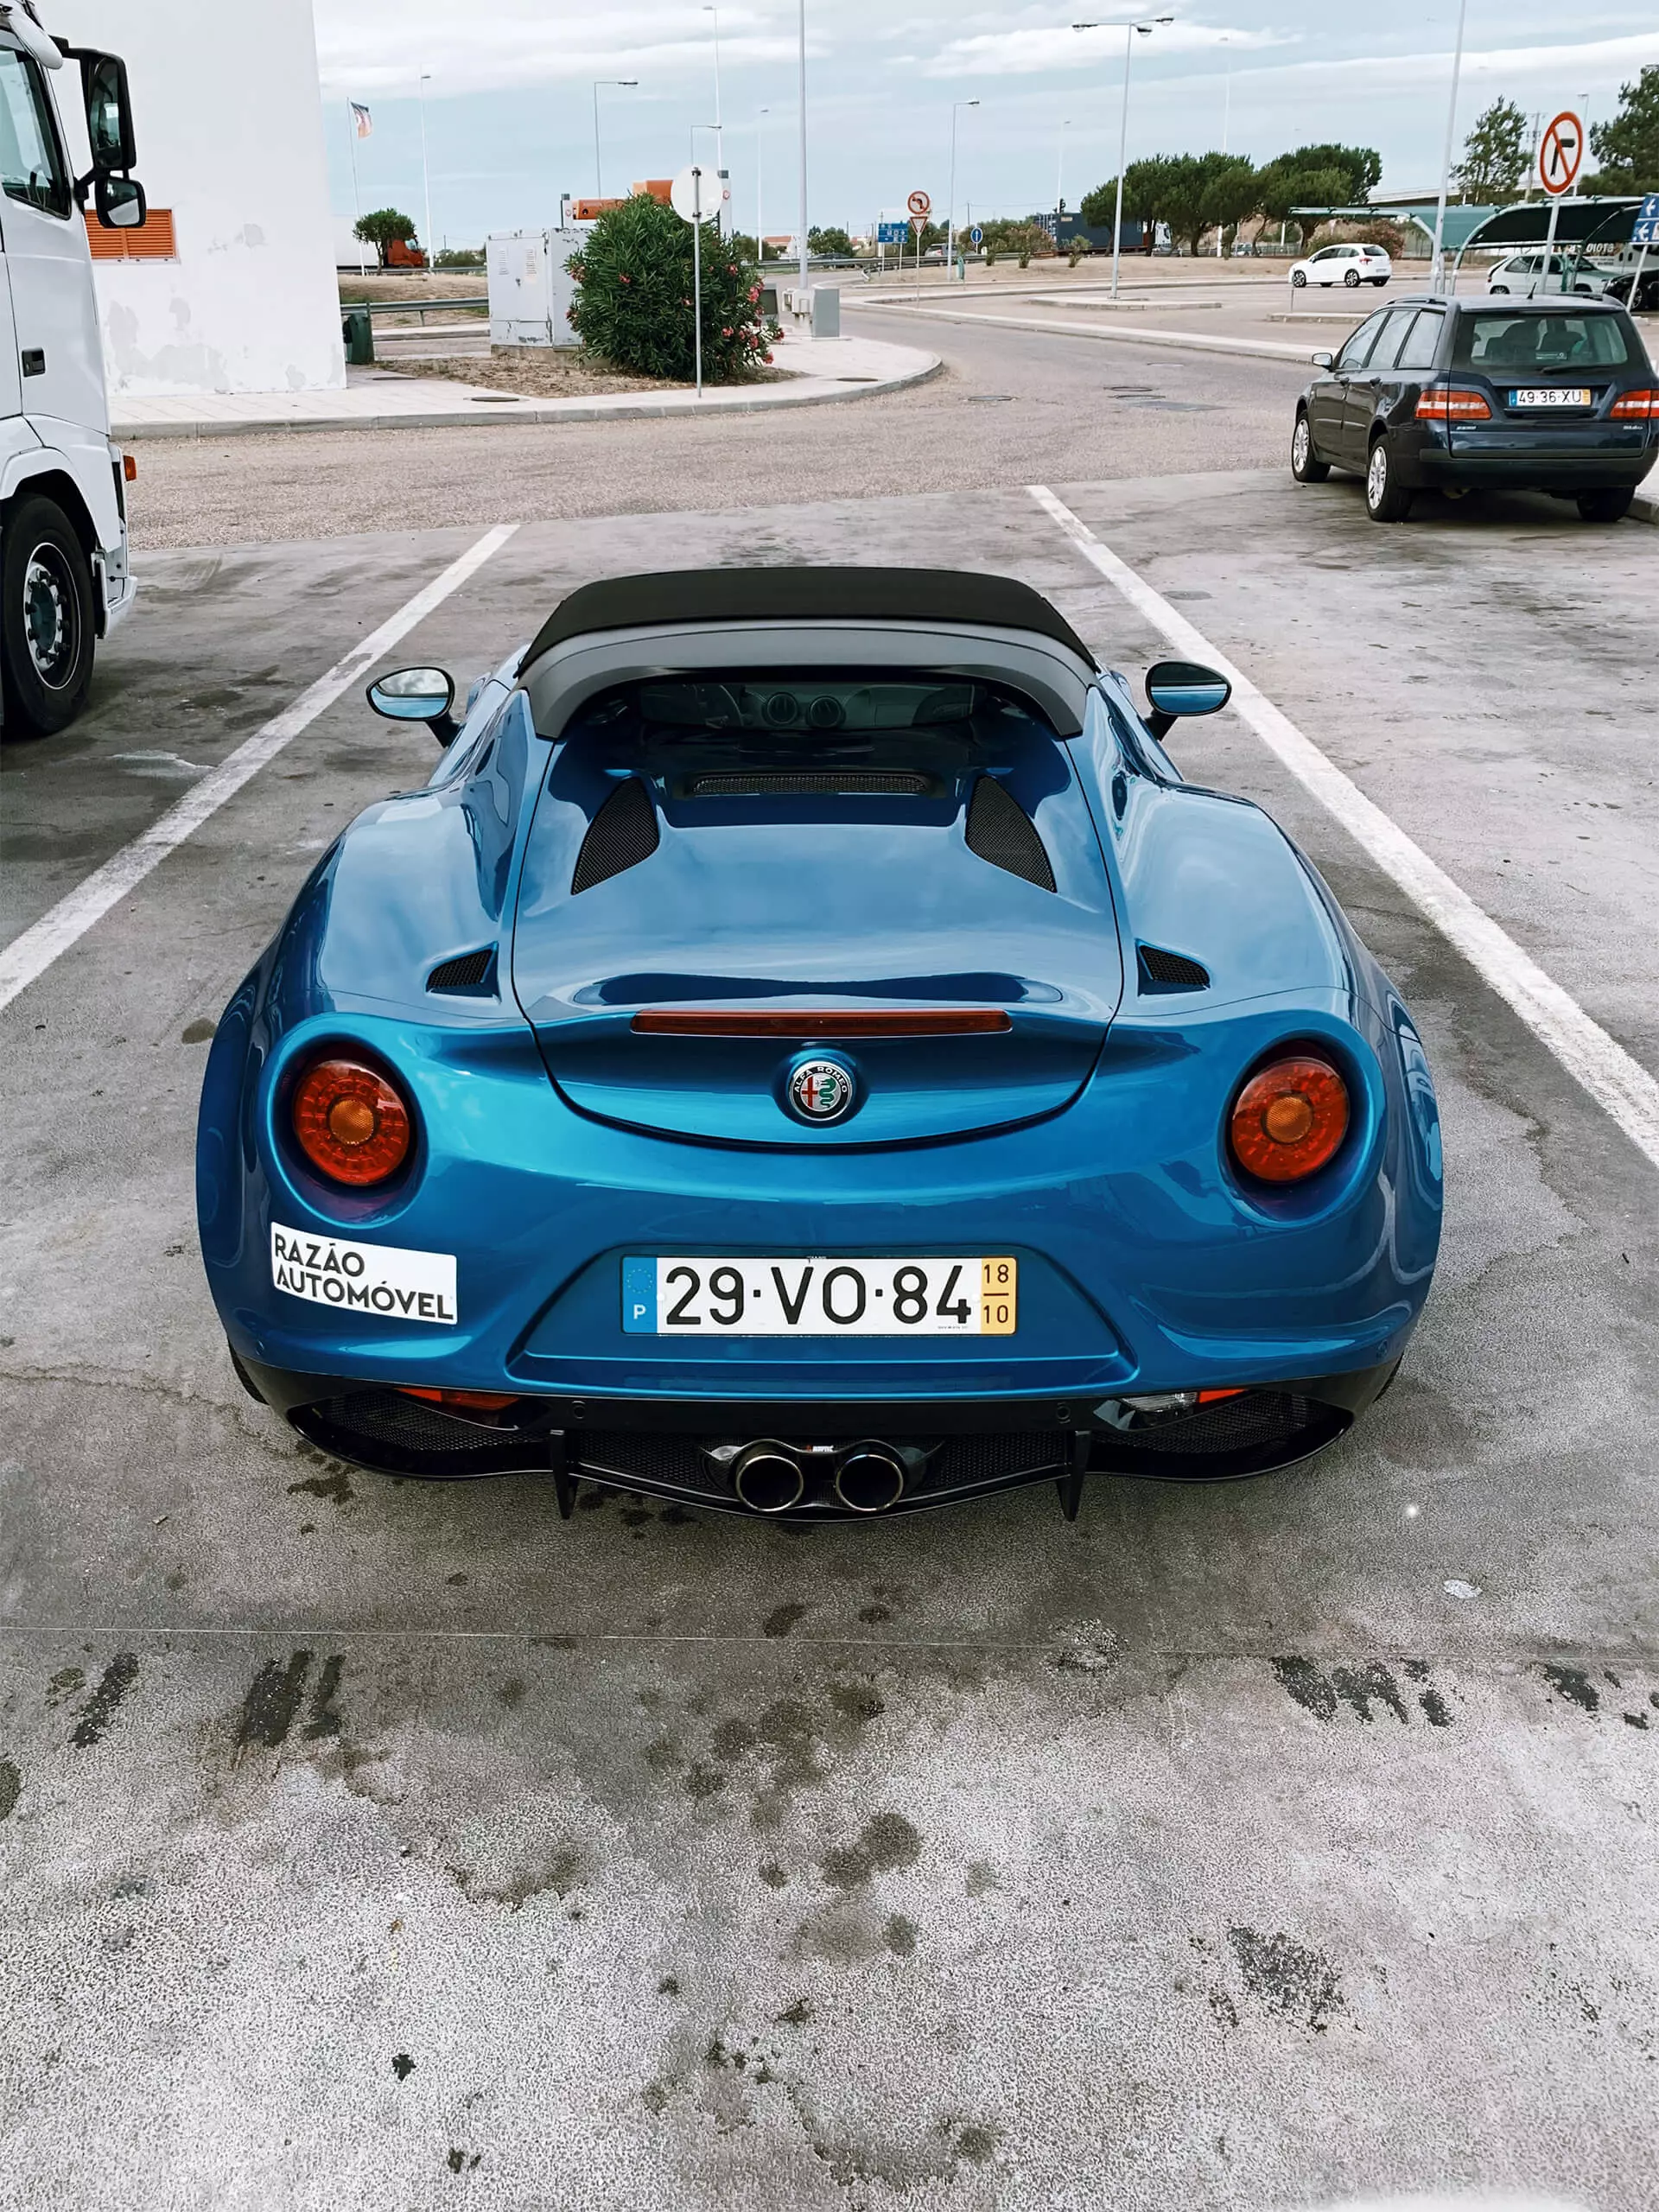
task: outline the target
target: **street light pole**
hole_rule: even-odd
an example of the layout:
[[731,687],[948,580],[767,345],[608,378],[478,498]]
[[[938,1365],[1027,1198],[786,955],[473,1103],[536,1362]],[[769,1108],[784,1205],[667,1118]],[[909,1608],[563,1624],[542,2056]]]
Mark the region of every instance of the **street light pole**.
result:
[[593,98],[595,165],[595,199],[603,198],[601,149],[599,90],[602,85],[626,88],[637,87],[639,79],[593,80]]
[[723,128],[721,89],[718,8],[712,4],[705,4],[702,11],[710,13],[713,22],[714,64],[715,104],[716,163],[721,192],[721,215],[717,219],[717,226],[723,226],[726,198],[727,170],[723,150]]
[[807,151],[806,86],[806,0],[798,0],[798,135],[799,154],[798,205],[798,237],[799,282],[803,293],[809,289]]
[[1065,132],[1071,126],[1070,119],[1063,119],[1059,124],[1058,151],[1057,161],[1056,215],[1056,242],[1058,245],[1058,219],[1063,208],[1063,181],[1065,143]]
[[1439,292],[1444,282],[1444,234],[1460,73],[1467,0],[1459,0],[1457,36],[1446,121],[1433,248],[1431,292]]
[[419,80],[420,119],[425,227],[423,235],[429,270],[435,265],[435,245],[432,232],[430,194],[426,124],[426,105],[425,86],[430,79],[429,73],[421,72]]
[[954,196],[956,173],[957,118],[962,108],[976,108],[980,104],[978,99],[953,103],[951,115],[950,180],[947,213],[947,238],[944,274],[946,283],[950,281],[953,261],[954,237]]
[[[1225,154],[1229,149],[1230,120],[1230,46],[1224,35],[1218,42],[1228,48],[1227,58],[1224,118],[1224,129],[1221,150]],[[1216,254],[1217,258],[1223,257],[1223,239],[1225,225],[1218,221]]]
[[1150,36],[1155,27],[1167,25],[1174,20],[1173,16],[1164,16],[1145,23],[1128,22],[1121,26],[1095,22],[1073,23],[1074,31],[1123,28],[1126,34],[1125,61],[1120,129],[1120,154],[1116,181],[1112,260],[1111,296],[1115,299],[1118,296],[1124,173],[1126,156],[1130,62],[1135,35]]
[[761,108],[757,112],[755,129],[755,150],[756,230],[757,264],[763,268],[765,257],[765,237],[763,219],[763,166],[764,140],[763,120],[770,112],[769,108]]

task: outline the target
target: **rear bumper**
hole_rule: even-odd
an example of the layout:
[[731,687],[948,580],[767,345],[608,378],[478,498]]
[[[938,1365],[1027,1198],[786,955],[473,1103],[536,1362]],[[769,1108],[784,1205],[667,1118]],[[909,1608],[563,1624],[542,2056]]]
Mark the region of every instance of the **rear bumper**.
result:
[[274,1369],[232,1354],[245,1386],[321,1451],[378,1473],[437,1480],[510,1475],[582,1481],[721,1510],[747,1511],[728,1479],[731,1446],[774,1440],[798,1457],[805,1480],[801,1501],[785,1517],[812,1520],[859,1517],[835,1494],[835,1471],[846,1446],[874,1440],[895,1447],[910,1468],[904,1492],[887,1511],[912,1511],[1084,1471],[1187,1481],[1241,1478],[1294,1464],[1333,1443],[1388,1385],[1397,1360],[1346,1373],[1272,1382],[1158,1421],[1128,1427],[1122,1399],[1001,1397],[823,1402],[739,1398],[620,1399],[529,1394],[497,1414],[459,1415],[377,1382]]
[[1578,492],[1637,486],[1659,461],[1659,448],[1651,445],[1636,449],[1587,447],[1570,451],[1482,452],[1424,445],[1400,454],[1396,472],[1401,480],[1422,487],[1497,488]]

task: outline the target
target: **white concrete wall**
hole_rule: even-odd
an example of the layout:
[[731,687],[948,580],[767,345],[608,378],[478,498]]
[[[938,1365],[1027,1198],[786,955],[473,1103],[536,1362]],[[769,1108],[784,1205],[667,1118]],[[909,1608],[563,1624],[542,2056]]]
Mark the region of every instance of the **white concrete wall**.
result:
[[[99,263],[96,276],[111,393],[256,392],[343,387],[345,378],[311,0],[46,0],[41,11],[55,35],[119,53],[129,65],[140,176],[152,205],[174,210],[179,257],[175,262]],[[80,137],[77,73],[67,66],[55,82],[73,137]]]

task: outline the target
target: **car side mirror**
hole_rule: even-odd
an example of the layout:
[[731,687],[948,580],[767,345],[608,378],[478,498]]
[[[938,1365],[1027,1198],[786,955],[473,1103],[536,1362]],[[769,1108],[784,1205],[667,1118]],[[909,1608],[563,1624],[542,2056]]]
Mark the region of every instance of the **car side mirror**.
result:
[[94,195],[96,210],[100,225],[106,228],[140,227],[147,219],[147,201],[143,188],[136,178],[99,175],[94,179]]
[[1312,353],[1311,359],[1312,364],[1318,368],[1328,371],[1334,366],[1334,357],[1332,353],[1325,351]]
[[1151,710],[1144,719],[1152,736],[1160,741],[1178,718],[1213,714],[1226,705],[1232,691],[1229,678],[1200,664],[1179,661],[1166,661],[1155,664],[1147,672],[1146,687]]
[[454,682],[446,671],[432,667],[416,667],[393,671],[366,686],[366,699],[375,712],[391,720],[428,722],[437,742],[447,747],[461,727],[449,712],[454,698]]

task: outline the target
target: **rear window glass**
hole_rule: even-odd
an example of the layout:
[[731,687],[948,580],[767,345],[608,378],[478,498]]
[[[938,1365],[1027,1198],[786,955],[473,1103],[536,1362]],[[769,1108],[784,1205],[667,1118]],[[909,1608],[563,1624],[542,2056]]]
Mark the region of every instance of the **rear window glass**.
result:
[[1624,366],[1631,359],[1620,317],[1606,314],[1584,315],[1564,312],[1520,315],[1496,313],[1459,316],[1452,365],[1496,372]]
[[771,671],[635,682],[596,697],[567,726],[564,747],[601,758],[610,772],[630,770],[664,780],[677,795],[709,797],[823,789],[898,795],[936,791],[969,767],[990,767],[1037,738],[1052,743],[1053,732],[1032,703],[998,685],[938,674],[888,671],[874,674]]

